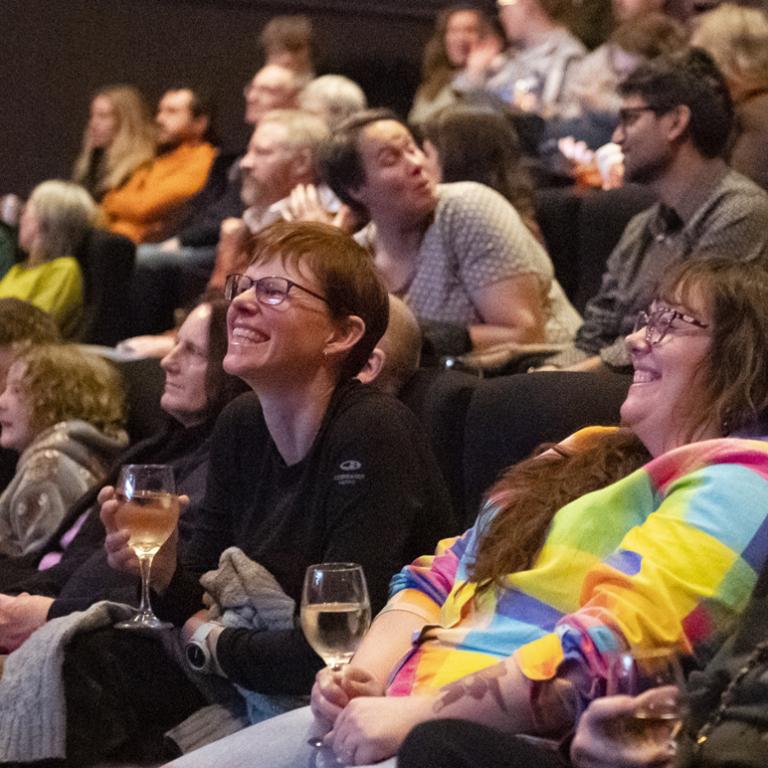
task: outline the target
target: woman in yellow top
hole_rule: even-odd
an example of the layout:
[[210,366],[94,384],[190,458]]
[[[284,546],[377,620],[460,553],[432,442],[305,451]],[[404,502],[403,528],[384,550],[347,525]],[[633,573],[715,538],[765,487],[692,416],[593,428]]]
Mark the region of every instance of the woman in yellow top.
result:
[[19,232],[19,245],[28,256],[24,261],[13,266],[0,281],[0,298],[14,297],[27,301],[50,314],[66,339],[77,335],[83,303],[83,279],[80,267],[73,255],[96,219],[98,209],[90,196],[81,186],[68,182],[52,180],[44,182],[34,189],[21,216]]

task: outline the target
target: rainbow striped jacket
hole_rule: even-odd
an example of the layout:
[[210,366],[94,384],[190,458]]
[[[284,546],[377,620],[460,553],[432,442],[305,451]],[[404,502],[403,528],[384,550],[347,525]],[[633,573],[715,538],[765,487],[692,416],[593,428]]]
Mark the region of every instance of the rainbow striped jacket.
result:
[[467,574],[482,531],[495,510],[490,499],[474,527],[460,537],[441,542],[434,556],[419,558],[393,578],[386,610],[403,609],[421,615],[427,626],[391,675],[388,695],[403,695],[441,686],[514,655],[526,677],[535,681],[551,679],[565,660],[579,664],[589,680],[605,677],[611,656],[618,648],[678,645],[685,653],[700,654],[723,638],[746,603],[768,553],[768,442],[740,439],[717,439],[690,444],[662,455],[620,481],[575,500],[556,512],[542,549],[530,569],[506,576],[504,590],[478,590]]

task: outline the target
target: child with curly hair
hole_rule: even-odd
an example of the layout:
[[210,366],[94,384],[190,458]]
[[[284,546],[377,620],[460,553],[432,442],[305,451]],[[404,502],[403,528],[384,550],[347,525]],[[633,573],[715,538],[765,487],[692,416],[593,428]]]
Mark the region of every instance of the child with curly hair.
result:
[[124,417],[124,396],[118,372],[107,361],[65,345],[42,345],[29,348],[19,354],[9,369],[5,389],[0,397],[0,446],[17,451],[20,455],[14,478],[0,497],[0,556],[22,555],[39,548],[49,537],[73,502],[104,477],[114,457],[127,443],[127,436],[122,428]]

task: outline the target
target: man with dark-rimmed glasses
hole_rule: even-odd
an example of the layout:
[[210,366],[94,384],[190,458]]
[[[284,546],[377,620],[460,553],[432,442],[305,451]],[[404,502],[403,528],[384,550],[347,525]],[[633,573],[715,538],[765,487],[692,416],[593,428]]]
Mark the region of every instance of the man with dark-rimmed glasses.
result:
[[[742,260],[768,258],[768,195],[748,179],[729,169],[722,158],[733,122],[733,108],[724,79],[709,56],[696,48],[673,57],[661,57],[642,65],[619,86],[623,102],[613,140],[620,145],[624,155],[625,181],[647,186],[655,192],[659,202],[630,221],[608,261],[599,292],[586,306],[583,324],[576,337],[576,348],[583,359],[571,368],[579,370],[623,369],[629,362],[622,338],[632,330],[637,313],[647,307],[660,277],[684,259],[723,255]],[[573,361],[563,358],[558,361],[566,365]]]

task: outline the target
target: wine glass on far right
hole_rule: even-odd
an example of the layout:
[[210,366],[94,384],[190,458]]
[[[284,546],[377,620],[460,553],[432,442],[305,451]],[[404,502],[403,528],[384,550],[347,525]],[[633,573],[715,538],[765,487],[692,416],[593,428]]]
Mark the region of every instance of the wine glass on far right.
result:
[[672,741],[677,737],[687,712],[684,676],[679,657],[679,651],[675,648],[662,647],[653,649],[639,649],[618,654],[610,669],[607,695],[622,694],[641,697],[641,702],[622,724],[623,735],[628,740],[662,743]]

